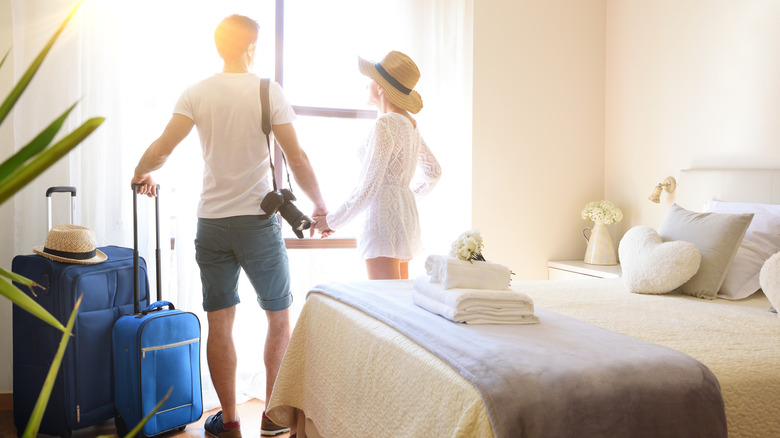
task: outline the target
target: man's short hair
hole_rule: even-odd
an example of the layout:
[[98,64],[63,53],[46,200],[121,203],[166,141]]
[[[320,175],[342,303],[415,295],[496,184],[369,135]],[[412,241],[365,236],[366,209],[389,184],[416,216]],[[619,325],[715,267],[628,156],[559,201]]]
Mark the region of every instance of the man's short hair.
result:
[[226,62],[232,61],[244,53],[250,45],[256,43],[258,37],[259,27],[258,23],[250,18],[245,16],[234,14],[222,20],[215,30],[215,42],[217,50],[221,58]]

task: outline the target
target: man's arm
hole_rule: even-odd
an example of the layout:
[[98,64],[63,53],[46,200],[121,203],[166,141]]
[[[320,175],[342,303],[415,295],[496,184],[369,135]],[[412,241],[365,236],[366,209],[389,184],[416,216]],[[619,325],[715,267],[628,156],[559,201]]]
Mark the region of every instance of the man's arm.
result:
[[191,131],[195,123],[189,118],[180,114],[173,114],[173,115],[161,136],[149,146],[139,161],[130,184],[141,184],[137,193],[152,196],[156,196],[156,184],[151,176],[151,172],[161,168],[175,148]]
[[286,156],[289,167],[297,183],[308,197],[314,204],[314,211],[311,216],[324,216],[328,211],[321,193],[315,173],[305,152],[300,146],[295,129],[291,123],[285,124],[273,125],[273,132],[282,149]]

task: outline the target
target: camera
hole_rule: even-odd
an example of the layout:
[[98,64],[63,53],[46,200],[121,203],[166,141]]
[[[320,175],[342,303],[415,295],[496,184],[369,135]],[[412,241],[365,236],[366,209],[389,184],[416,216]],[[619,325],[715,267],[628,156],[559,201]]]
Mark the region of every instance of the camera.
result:
[[278,211],[281,215],[291,226],[294,232],[299,239],[303,238],[303,230],[309,229],[312,223],[311,219],[304,214],[291,202],[297,200],[290,190],[284,188],[279,190],[270,192],[265,196],[261,202],[261,208],[269,215],[273,215]]

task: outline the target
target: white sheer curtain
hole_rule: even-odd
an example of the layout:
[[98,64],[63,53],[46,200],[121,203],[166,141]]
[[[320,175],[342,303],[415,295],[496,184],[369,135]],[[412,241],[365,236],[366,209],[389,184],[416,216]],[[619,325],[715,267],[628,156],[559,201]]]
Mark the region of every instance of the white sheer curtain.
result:
[[[450,245],[460,234],[471,227],[472,135],[472,44],[473,0],[431,0],[421,1],[409,0],[406,5],[409,20],[407,37],[411,55],[421,69],[420,90],[424,100],[424,108],[419,115],[420,125],[427,143],[433,150],[441,164],[443,171],[441,180],[429,197],[419,204],[423,235],[423,243],[427,252],[439,254],[449,251]],[[423,264],[425,257],[417,257],[410,265],[410,277],[424,273]]]
[[[94,229],[100,245],[114,244],[132,246],[129,180],[132,174],[131,162],[137,159],[137,151],[124,147],[125,121],[136,122],[129,116],[134,110],[125,104],[117,91],[123,82],[119,63],[122,54],[116,51],[118,32],[114,25],[119,19],[107,6],[107,2],[88,1],[83,3],[60,37],[36,76],[17,104],[12,115],[14,130],[14,150],[18,150],[72,103],[79,102],[63,127],[63,132],[70,132],[90,117],[102,116],[107,119],[90,137],[56,165],[34,181],[14,198],[15,237],[14,246],[17,253],[29,252],[29,248],[42,242],[46,232],[44,193],[46,188],[56,185],[72,185],[78,188],[76,216],[73,221]],[[14,77],[17,81],[74,5],[74,1],[54,0],[27,1],[11,0],[10,5],[13,27]],[[67,200],[54,199],[54,223],[67,221]]]
[[[119,2],[86,0],[13,113],[14,149],[19,148],[77,99],[81,102],[65,126],[70,131],[91,116],[106,116],[106,121],[85,143],[14,198],[12,210],[16,232],[13,241],[14,253],[27,253],[45,237],[45,188],[55,185],[76,185],[79,191],[76,221],[95,230],[100,245],[132,246],[132,200],[129,183],[135,165],[142,152],[163,130],[176,100],[185,87],[220,70],[221,65],[213,47],[212,32],[218,21],[229,14],[239,13],[258,18],[273,17],[273,2],[184,0]],[[448,251],[450,241],[471,225],[471,15],[473,0],[398,0],[392,9],[386,2],[373,2],[379,15],[354,17],[356,21],[381,20],[390,30],[372,52],[359,55],[381,57],[387,50],[403,50],[416,60],[423,74],[419,88],[426,106],[419,118],[426,140],[443,166],[443,176],[437,188],[420,206],[425,245],[431,253]],[[208,325],[201,307],[201,287],[193,246],[201,170],[199,145],[194,131],[156,175],[161,187],[163,296],[181,308],[197,313],[202,321],[204,340]],[[14,77],[20,76],[75,2],[71,0],[9,0],[13,29]],[[239,354],[239,390],[247,397],[265,398],[262,351],[267,323],[248,282],[243,277],[239,287],[243,305],[239,306],[235,332]],[[353,250],[290,250],[295,301],[293,311],[296,316],[310,287],[319,282],[364,277],[364,266]],[[140,223],[142,252],[151,266],[150,280],[154,281],[151,203],[138,199],[144,219]],[[273,31],[261,18],[261,54],[254,71],[263,76],[272,77]],[[208,374],[203,344],[204,408],[209,409],[218,405]],[[412,276],[422,272],[422,256],[411,267]],[[53,223],[65,221],[60,214]]]

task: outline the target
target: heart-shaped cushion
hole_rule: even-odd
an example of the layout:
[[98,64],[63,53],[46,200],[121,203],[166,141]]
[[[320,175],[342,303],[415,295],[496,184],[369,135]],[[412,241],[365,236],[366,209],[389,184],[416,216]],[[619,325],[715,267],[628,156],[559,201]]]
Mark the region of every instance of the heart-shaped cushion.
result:
[[683,241],[674,241],[664,242],[655,230],[646,226],[636,226],[627,231],[619,243],[619,256],[622,269],[622,277],[625,287],[630,291],[635,293],[658,294],[672,292],[691,278],[698,271],[701,260],[700,252],[694,244]]
[[764,262],[759,275],[759,283],[764,293],[768,298],[774,309],[780,309],[780,252],[777,252]]

